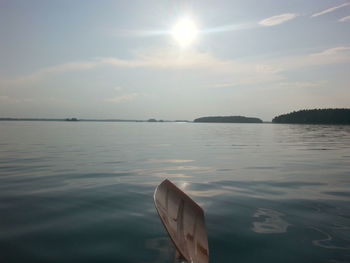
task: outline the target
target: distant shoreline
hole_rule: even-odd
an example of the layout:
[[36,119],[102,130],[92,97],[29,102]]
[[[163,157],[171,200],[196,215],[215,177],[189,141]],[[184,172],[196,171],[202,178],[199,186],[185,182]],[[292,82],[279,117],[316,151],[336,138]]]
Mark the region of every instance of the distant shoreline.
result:
[[69,118],[59,119],[53,118],[55,119],[47,118],[0,118],[0,121],[38,121],[57,122],[155,122],[159,123],[166,122],[190,122],[192,121],[184,120],[173,120],[175,121],[169,120],[152,121],[146,120],[133,120],[113,119],[79,119]]
[[0,121],[36,121],[59,122],[119,122],[166,123],[232,123],[230,124],[237,123],[281,124],[291,124],[326,125],[350,125],[350,109],[344,108],[331,108],[327,109],[321,109],[303,110],[295,111],[277,116],[272,119],[272,121],[263,121],[260,119],[255,117],[235,116],[213,116],[196,118],[192,121],[186,120],[158,120],[153,118],[146,120],[122,119],[79,119],[74,117],[68,118],[20,118],[4,117],[0,118]]
[[[4,118],[0,118],[0,122],[6,122],[4,121],[13,122],[75,122],[73,123],[80,122],[106,122],[113,123],[111,122],[122,123],[150,123],[146,120],[107,120],[85,119],[80,119],[77,121],[67,121],[64,119],[18,119],[14,118],[8,119]],[[279,123],[268,121],[264,121],[261,123],[238,123],[230,122],[232,123],[224,122],[203,122],[183,121],[165,121],[161,122],[152,122],[155,123],[182,123],[203,124],[249,124],[270,124],[277,125],[281,124],[292,125],[350,125],[350,124],[343,123],[345,124],[339,123],[341,124],[333,123]]]

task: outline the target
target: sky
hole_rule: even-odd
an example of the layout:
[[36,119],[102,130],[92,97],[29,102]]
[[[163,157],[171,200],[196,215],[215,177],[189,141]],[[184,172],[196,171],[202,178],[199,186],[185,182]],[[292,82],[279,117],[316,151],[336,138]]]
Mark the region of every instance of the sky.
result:
[[[148,0],[121,1],[117,0],[29,0],[0,0],[0,117],[31,118],[65,118],[70,117],[98,119],[137,119],[190,120],[204,116],[240,115],[260,118],[266,122],[278,115],[301,109],[326,108],[350,108],[350,1],[340,0],[198,0],[194,1]],[[184,17],[196,26],[196,35],[190,44],[182,45],[174,36],[173,29]]]

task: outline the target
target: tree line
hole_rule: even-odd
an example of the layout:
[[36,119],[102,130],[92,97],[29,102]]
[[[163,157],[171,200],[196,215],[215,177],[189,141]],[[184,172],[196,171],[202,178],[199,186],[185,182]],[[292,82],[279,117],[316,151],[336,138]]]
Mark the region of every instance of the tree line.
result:
[[310,124],[350,124],[350,109],[341,108],[343,109],[320,109],[304,110],[294,111],[290,113],[277,116],[271,121],[274,123],[287,123]]

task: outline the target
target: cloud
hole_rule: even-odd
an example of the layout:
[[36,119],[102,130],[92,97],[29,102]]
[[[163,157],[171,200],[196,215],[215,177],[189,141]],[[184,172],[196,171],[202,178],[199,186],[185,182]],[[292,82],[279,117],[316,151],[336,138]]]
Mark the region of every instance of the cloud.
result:
[[[312,82],[290,82],[286,81],[284,82],[275,82],[275,86],[276,86],[279,88],[304,88],[319,87],[324,85],[324,81]],[[215,84],[208,87],[212,88],[235,88],[237,87],[236,83],[218,83],[220,84]]]
[[301,89],[306,88],[320,87],[325,85],[325,81],[312,81],[308,82],[285,82],[277,83],[277,86],[283,88],[303,88]]
[[99,64],[95,61],[85,61],[81,62],[72,62],[54,66],[41,69],[37,70],[37,71],[30,74],[17,77],[13,79],[6,79],[8,80],[1,79],[0,85],[3,87],[8,86],[18,86],[31,84],[41,80],[47,77],[58,74],[67,72],[76,71],[87,70],[95,68]]
[[7,96],[0,96],[0,102],[3,103],[19,103],[32,102],[33,100],[34,99],[28,98],[18,98]]
[[109,35],[119,37],[148,37],[164,35],[171,35],[171,31],[169,30],[157,29],[159,30],[151,29],[142,29],[144,30],[136,29],[120,29],[104,27],[99,29]]
[[216,33],[233,31],[246,30],[252,29],[257,27],[256,23],[248,23],[244,24],[231,24],[227,25],[219,26],[212,28],[208,28],[201,30],[200,31],[201,34],[205,34]]
[[257,23],[262,26],[275,26],[284,23],[293,19],[294,19],[299,16],[298,14],[290,13],[285,13],[287,14],[283,14],[270,17],[260,21],[260,22]]
[[284,71],[303,68],[307,67],[327,65],[337,64],[350,63],[350,46],[346,46],[342,47],[336,47],[327,49],[320,52],[314,53],[304,56],[288,57],[283,59],[279,59],[278,61],[271,62],[271,64],[282,69]]
[[132,93],[128,94],[119,96],[112,98],[106,99],[104,100],[108,102],[119,103],[124,101],[128,101],[132,100],[141,95],[142,94],[136,93]]
[[338,6],[335,6],[322,11],[314,14],[310,16],[312,17],[316,17],[332,12],[336,10],[350,5],[350,2],[346,2],[348,3],[344,3]]
[[340,22],[345,22],[350,21],[350,16],[345,16],[347,17],[344,17],[338,20]]
[[[163,71],[182,71],[187,74],[192,71],[202,74],[204,79],[218,78],[222,80],[222,84],[214,84],[212,85],[208,82],[207,86],[219,88],[226,87],[249,85],[285,81],[284,71],[314,66],[346,63],[350,63],[350,47],[345,46],[343,47],[335,47],[324,50],[320,52],[302,56],[285,57],[267,61],[257,61],[253,62],[233,59],[229,60],[218,58],[209,53],[191,50],[180,52],[176,49],[170,49],[150,50],[135,54],[134,58],[127,60],[113,57],[107,58],[100,58],[89,61],[73,62],[46,68],[25,76],[20,76],[14,79],[6,81],[2,81],[1,86],[27,86],[33,82],[37,82],[56,74],[62,74],[66,72],[82,70],[91,70],[98,67],[102,67],[129,68],[130,70],[142,68],[159,70],[159,75]],[[134,99],[138,94],[134,93],[109,99],[107,101],[119,103],[118,102]],[[120,91],[118,87],[114,90]]]
[[[311,56],[316,57],[327,57],[337,55],[341,53],[342,52],[350,51],[350,46],[346,46],[348,47],[336,47],[328,49],[325,50],[318,53],[311,54]],[[346,59],[346,56],[345,57]]]
[[73,62],[42,69],[31,74],[17,77],[7,81],[2,81],[2,86],[25,86],[37,82],[55,75],[73,71],[84,70],[91,70],[98,67],[110,67],[136,69],[138,68],[155,69],[165,71],[201,71],[207,74],[225,75],[233,76],[236,80],[236,84],[249,84],[274,80],[278,78],[279,69],[263,63],[257,63],[232,60],[226,60],[218,58],[209,53],[190,50],[181,52],[177,49],[159,49],[157,50],[149,50],[135,54],[134,58],[126,60],[113,57],[101,58],[95,59],[91,61]]
[[211,88],[232,88],[237,86],[237,83],[233,82],[230,82],[226,83],[219,83],[208,86]]
[[121,91],[122,89],[122,87],[118,86],[113,87],[113,90],[116,91]]
[[209,53],[193,51],[179,52],[175,49],[158,49],[156,50],[151,50],[140,52],[136,54],[134,59],[128,60],[123,60],[116,58],[103,58],[98,61],[101,64],[113,66],[117,67],[136,68],[144,68],[167,69],[175,69],[204,68],[211,67],[214,65],[220,67],[225,66],[225,62],[218,59],[214,57]]

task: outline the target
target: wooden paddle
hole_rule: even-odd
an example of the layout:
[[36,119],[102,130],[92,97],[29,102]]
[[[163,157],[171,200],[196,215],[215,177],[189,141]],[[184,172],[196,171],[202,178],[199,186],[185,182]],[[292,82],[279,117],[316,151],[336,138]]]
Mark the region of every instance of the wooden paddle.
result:
[[155,189],[154,198],[155,206],[163,224],[176,248],[178,258],[183,258],[192,263],[209,263],[209,252],[207,234],[205,226],[204,212],[202,208],[187,195],[171,182],[166,179]]

